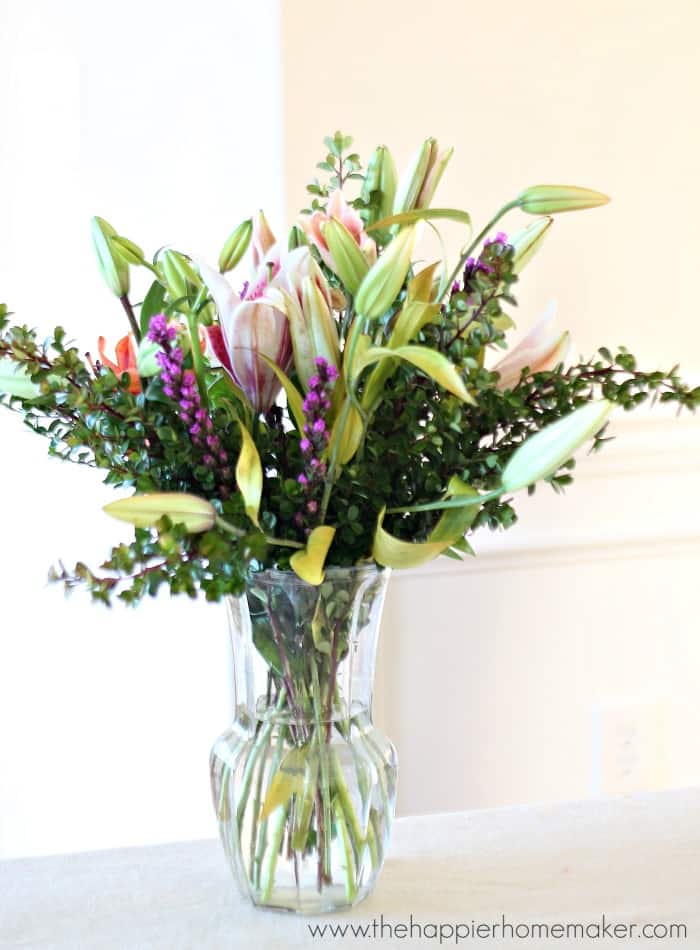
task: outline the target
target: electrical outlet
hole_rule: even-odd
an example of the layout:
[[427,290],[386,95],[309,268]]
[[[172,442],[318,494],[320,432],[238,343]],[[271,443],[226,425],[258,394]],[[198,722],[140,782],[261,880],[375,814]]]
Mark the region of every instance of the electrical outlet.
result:
[[660,700],[650,701],[620,701],[614,700],[601,703],[593,709],[593,794],[605,796],[618,796],[662,788],[665,781],[665,704]]

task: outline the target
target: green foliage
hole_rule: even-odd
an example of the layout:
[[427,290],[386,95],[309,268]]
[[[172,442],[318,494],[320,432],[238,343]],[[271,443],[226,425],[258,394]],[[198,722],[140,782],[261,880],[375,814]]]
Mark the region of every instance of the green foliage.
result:
[[[336,418],[343,418],[338,405],[350,406],[361,432],[341,460],[329,453],[322,461],[322,506],[313,509],[299,479],[307,463],[300,444],[303,436],[288,409],[276,406],[255,419],[249,402],[225,372],[210,365],[197,344],[200,324],[210,324],[215,313],[194,262],[173,250],[160,250],[146,266],[156,277],[140,307],[139,329],[145,335],[152,315],[162,312],[179,320],[190,342],[183,368],[192,371],[225,460],[217,469],[217,459],[196,445],[174,399],[168,395],[159,376],[143,382],[143,392],[131,393],[129,374],[119,376],[72,345],[60,326],[43,342],[28,326],[11,325],[7,307],[0,304],[0,359],[16,364],[31,380],[20,396],[0,395],[0,403],[20,412],[27,426],[47,439],[50,455],[103,470],[109,486],[141,492],[186,492],[209,500],[218,514],[214,528],[193,536],[164,518],[155,528],[135,530],[132,542],[116,546],[97,572],[80,563],[70,570],[61,565],[51,575],[67,587],[85,586],[95,600],[108,604],[115,595],[131,605],[163,588],[215,601],[243,591],[251,572],[264,567],[290,568],[290,556],[306,547],[308,531],[322,524],[336,530],[326,563],[345,567],[371,559],[378,516],[386,508],[382,527],[399,541],[428,542],[443,514],[439,509],[457,479],[469,492],[488,495],[477,510],[451,508],[450,524],[462,524],[469,535],[480,528],[507,529],[517,521],[512,499],[497,494],[503,472],[513,454],[528,437],[593,400],[603,398],[629,411],[646,402],[672,402],[690,411],[700,405],[700,388],[688,388],[674,367],[667,371],[642,371],[629,350],[601,348],[592,359],[542,372],[524,370],[513,389],[499,389],[497,374],[485,368],[486,352],[505,349],[517,278],[514,248],[501,236],[484,244],[438,303],[430,291],[436,270],[416,277],[411,268],[394,296],[361,324],[353,307],[353,296],[324,262],[320,268],[333,289],[339,291],[338,336],[343,349],[352,326],[359,352],[334,397]],[[309,186],[313,210],[323,207],[330,190],[364,178],[350,138],[338,133],[324,141],[328,152],[319,166],[329,180]],[[248,510],[234,475],[249,470],[253,443],[263,472],[262,494],[257,508],[257,467],[253,507]],[[279,673],[282,662],[262,609],[254,630],[257,646]],[[367,220],[377,217],[385,194],[371,183],[364,196],[351,202]],[[545,480],[560,492],[573,483],[574,462],[570,459]],[[449,391],[425,373],[435,362],[449,369],[436,378],[460,383]],[[388,354],[379,385],[366,353]],[[428,352],[432,359],[407,361],[389,355],[398,344],[404,352]],[[372,174],[393,187],[393,168],[378,166],[378,156]],[[321,597],[326,622],[334,610],[331,587]],[[447,554],[472,553],[467,539],[457,539]],[[117,247],[131,261],[140,259],[131,241]],[[591,439],[591,450],[598,451],[608,440],[604,430]],[[454,217],[454,212],[422,210],[422,217]],[[240,460],[243,431],[251,433],[247,456]],[[387,226],[381,243],[391,247],[395,231]],[[121,301],[133,326],[132,306],[125,296]],[[286,387],[302,387],[292,369]],[[315,648],[322,656],[328,645],[318,641]],[[293,402],[299,418],[301,396]],[[291,655],[293,665],[305,660]]]

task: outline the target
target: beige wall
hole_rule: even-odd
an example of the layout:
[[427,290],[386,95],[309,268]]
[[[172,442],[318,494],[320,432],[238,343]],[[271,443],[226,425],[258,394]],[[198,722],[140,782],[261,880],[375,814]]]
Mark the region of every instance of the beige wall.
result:
[[[563,325],[571,329],[578,351],[588,355],[599,345],[625,343],[651,368],[680,360],[693,375],[700,373],[700,305],[693,297],[698,254],[700,131],[698,124],[700,5],[695,0],[555,2],[551,0],[481,4],[442,0],[357,0],[352,5],[324,0],[286,0],[284,28],[287,214],[290,220],[306,200],[303,189],[322,153],[321,137],[337,128],[355,135],[359,151],[385,142],[403,163],[420,140],[431,133],[457,149],[439,193],[439,205],[468,208],[477,225],[529,183],[563,182],[595,187],[614,197],[606,209],[559,218],[547,246],[527,271],[519,294],[524,327],[555,297]],[[521,504],[521,522],[511,533],[476,538],[479,559],[456,567],[442,559],[423,570],[395,575],[388,603],[378,678],[377,716],[398,745],[401,763],[399,810],[408,813],[610,794],[700,782],[699,724],[700,632],[696,603],[697,567],[700,560],[700,419],[676,423],[670,414],[642,414],[612,423],[620,441],[581,467],[581,479],[564,500],[545,490]],[[463,235],[453,228],[448,245],[456,251]],[[521,226],[514,214],[505,229]]]
[[[520,294],[522,325],[533,319],[552,296],[558,300],[561,321],[572,330],[577,349],[588,355],[600,344],[628,343],[648,364],[682,362],[700,371],[700,312],[691,288],[698,257],[700,137],[696,106],[700,95],[700,4],[695,0],[576,0],[565,4],[552,0],[503,0],[496,4],[438,0],[353,0],[283,0],[284,18],[287,209],[290,220],[305,201],[303,187],[321,156],[323,136],[337,128],[355,135],[358,148],[366,155],[376,143],[388,144],[402,163],[420,139],[430,134],[457,148],[439,193],[439,204],[467,208],[477,224],[523,187],[540,182],[574,183],[606,191],[615,201],[603,210],[561,217],[545,251],[526,274]],[[453,229],[451,247],[456,250],[462,234]],[[515,214],[506,223],[513,231],[520,223]]]

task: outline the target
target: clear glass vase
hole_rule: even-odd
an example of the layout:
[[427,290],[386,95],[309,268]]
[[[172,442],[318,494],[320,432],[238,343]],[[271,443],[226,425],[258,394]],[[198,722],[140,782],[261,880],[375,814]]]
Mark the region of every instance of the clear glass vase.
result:
[[311,914],[342,909],[356,904],[372,890],[387,850],[395,803],[397,764],[394,746],[373,726],[371,712],[377,638],[389,572],[370,567],[328,569],[320,587],[307,584],[291,572],[267,571],[252,574],[245,596],[229,601],[235,677],[235,722],[216,742],[211,753],[212,792],[223,845],[241,890],[257,905]]

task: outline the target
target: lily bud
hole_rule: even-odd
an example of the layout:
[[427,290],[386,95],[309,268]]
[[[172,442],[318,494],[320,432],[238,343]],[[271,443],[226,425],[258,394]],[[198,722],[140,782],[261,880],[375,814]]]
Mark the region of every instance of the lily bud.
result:
[[133,242],[126,238],[121,236],[115,236],[110,239],[115,253],[127,264],[131,264],[139,267],[144,262],[144,255],[142,249]]
[[526,440],[516,451],[504,469],[501,480],[504,491],[514,492],[552,475],[574,454],[579,447],[598,432],[606,421],[613,407],[611,402],[604,400],[591,402],[547,426]]
[[546,215],[576,210],[580,210],[597,207],[606,204],[610,201],[609,197],[596,191],[575,186],[553,185],[537,185],[523,191],[517,200],[518,206],[527,213],[539,215]]
[[450,148],[440,153],[437,141],[433,138],[427,138],[414,156],[412,161],[400,179],[393,206],[393,213],[397,214],[416,209],[423,209],[429,206],[445,168],[453,153],[454,149]]
[[391,215],[397,190],[397,173],[395,164],[390,151],[386,146],[378,146],[372,155],[368,163],[362,189],[361,196],[366,203],[371,205],[369,218],[367,223],[371,224]]
[[352,234],[337,218],[331,218],[322,229],[333,263],[333,269],[351,295],[355,295],[364,277],[369,269],[369,264]]
[[113,294],[118,297],[122,297],[128,294],[130,285],[128,265],[112,245],[112,239],[118,236],[115,230],[106,220],[96,216],[91,221],[92,239],[100,270],[107,285]]
[[258,268],[262,264],[266,261],[268,251],[275,245],[276,241],[274,234],[271,230],[262,210],[261,210],[254,216],[252,227],[252,252],[254,267]]
[[132,496],[108,504],[102,509],[113,518],[129,523],[137,527],[154,527],[165,515],[175,524],[181,524],[190,534],[206,531],[212,528],[216,521],[216,511],[207,500],[188,493],[160,492]]
[[364,278],[357,293],[355,302],[357,313],[371,319],[379,318],[391,307],[402,288],[410,266],[415,236],[415,226],[409,226],[402,229],[393,239]]
[[[297,372],[306,387],[310,377],[317,372],[315,361],[317,357],[324,357],[329,364],[338,367],[340,362],[339,340],[337,326],[323,294],[312,277],[306,276],[301,281],[302,306],[313,350],[313,357],[309,365],[301,366],[295,361]],[[294,330],[291,331],[294,339]]]
[[218,259],[219,272],[223,274],[235,268],[246,252],[250,243],[253,231],[253,224],[252,219],[247,219],[240,224],[231,234],[223,246]]
[[30,375],[24,366],[7,357],[2,357],[0,361],[0,393],[23,399],[32,399],[41,395],[40,387],[31,380]]
[[509,242],[514,249],[513,272],[519,274],[539,249],[553,222],[552,217],[542,217],[532,223],[515,234]]
[[175,251],[168,249],[161,255],[160,260],[163,276],[169,292],[174,299],[186,297],[189,291],[188,285],[201,286],[201,281],[198,275],[184,256]]

